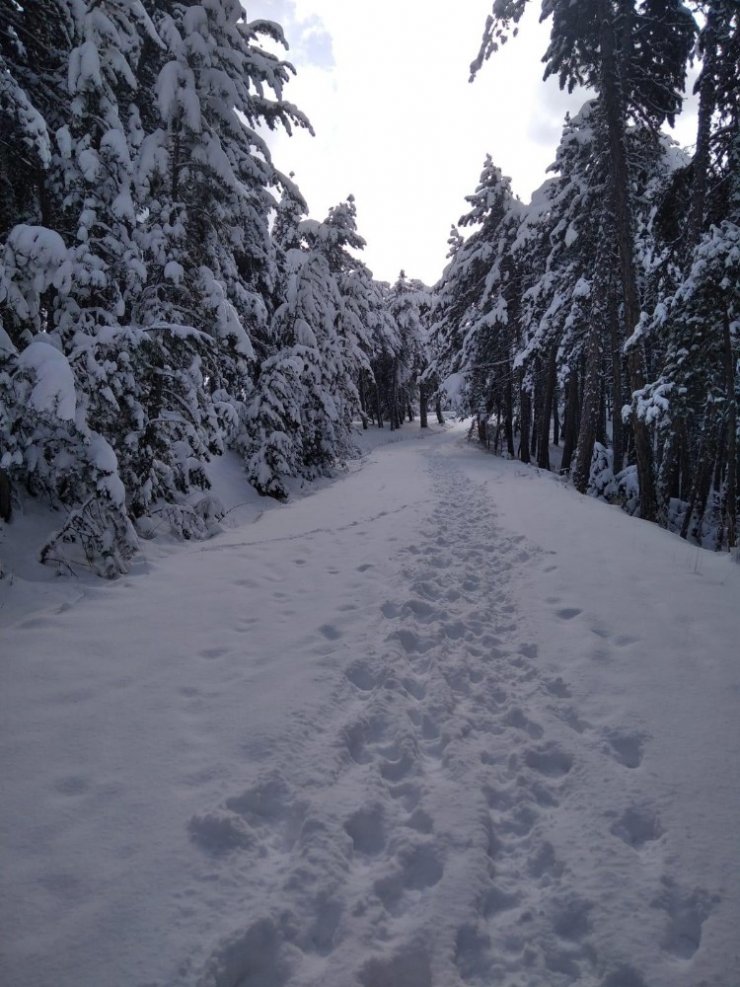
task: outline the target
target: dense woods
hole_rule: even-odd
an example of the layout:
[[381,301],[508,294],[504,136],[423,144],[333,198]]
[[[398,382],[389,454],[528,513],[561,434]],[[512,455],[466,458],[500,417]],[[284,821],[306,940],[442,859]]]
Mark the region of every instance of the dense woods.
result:
[[[737,404],[740,385],[740,87],[739,5],[717,0],[686,5],[673,0],[615,3],[610,0],[544,1],[541,16],[552,19],[550,44],[544,55],[545,75],[556,75],[563,87],[587,86],[595,95],[565,126],[550,177],[526,207],[512,196],[508,181],[488,158],[461,225],[475,228],[465,241],[453,230],[449,263],[434,294],[432,369],[465,413],[478,415],[482,440],[547,470],[555,464],[579,490],[605,497],[704,544],[733,547],[737,542]],[[698,131],[694,155],[682,152],[660,128],[680,111],[689,60],[700,57]],[[494,5],[472,73],[515,33],[528,0],[505,0]],[[551,443],[561,447],[558,465],[551,462]]]
[[[238,0],[0,0],[0,529],[28,498],[40,498],[59,511],[59,530],[41,549],[41,560],[60,564],[74,556],[108,577],[122,572],[158,516],[183,538],[206,536],[222,507],[207,491],[206,462],[230,448],[243,458],[246,480],[262,493],[284,499],[293,481],[318,477],[351,453],[353,422],[397,427],[418,413],[425,426],[430,402],[477,418],[479,438],[496,451],[569,475],[577,490],[601,496],[702,543],[723,548],[737,543],[740,320],[740,44],[735,0],[630,0],[545,0],[541,13],[553,23],[545,70],[566,86],[586,85],[593,96],[564,126],[551,176],[525,206],[489,157],[450,242],[449,263],[434,290],[401,274],[393,285],[377,281],[359,257],[364,245],[351,195],[316,222],[294,181],[274,166],[264,135],[270,129],[311,128],[305,115],[284,98],[293,68],[272,52],[285,41],[276,23],[248,21]],[[700,59],[698,129],[694,154],[681,151],[662,129],[681,109],[687,65]],[[473,72],[514,32],[528,0],[496,2]]]
[[424,295],[402,278],[394,287],[376,282],[356,253],[363,248],[352,197],[332,209],[323,223],[306,218],[307,206],[293,181],[274,167],[264,136],[268,129],[310,127],[307,118],[283,97],[293,68],[270,52],[285,41],[277,24],[248,21],[238,0],[192,3],[169,0],[1,0],[0,35],[0,466],[3,520],[27,497],[43,498],[60,512],[60,530],[42,550],[42,560],[60,562],[73,544],[95,569],[109,576],[122,572],[154,515],[162,515],[183,538],[204,535],[221,508],[213,497],[192,494],[209,486],[203,464],[229,447],[243,456],[247,479],[262,493],[284,498],[291,479],[317,477],[350,451],[352,422],[360,416],[396,427],[414,397],[420,350],[418,310]]

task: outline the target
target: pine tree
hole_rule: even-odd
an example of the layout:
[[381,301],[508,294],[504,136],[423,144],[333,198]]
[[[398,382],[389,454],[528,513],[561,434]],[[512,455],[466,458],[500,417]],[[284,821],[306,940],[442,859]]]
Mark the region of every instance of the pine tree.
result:
[[[542,0],[542,18],[552,17],[550,44],[545,55],[546,76],[556,75],[562,87],[589,86],[598,92],[604,115],[609,151],[611,204],[620,264],[624,340],[631,337],[641,314],[635,261],[633,204],[630,196],[631,182],[626,140],[628,120],[636,117],[655,129],[667,119],[671,123],[680,106],[687,61],[693,43],[694,23],[685,7],[677,0],[645,0],[619,4],[612,0],[580,0],[575,4],[562,0]],[[640,416],[633,413],[632,423],[640,492],[640,511],[643,518],[654,520],[657,514],[650,436]],[[505,40],[524,12],[527,0],[506,0],[496,4],[485,28],[482,46],[472,72]],[[638,391],[645,385],[644,353],[634,344],[627,353],[631,390]]]
[[434,299],[430,313],[432,362],[430,371],[446,388],[454,390],[458,409],[465,414],[480,414],[483,422],[494,409],[504,426],[509,454],[514,455],[513,424],[513,349],[517,326],[516,310],[518,283],[511,249],[520,217],[520,207],[511,192],[510,182],[493,163],[489,154],[486,158],[475,193],[466,197],[471,209],[459,220],[459,227],[475,227],[468,239],[463,241],[453,227],[451,259],[434,291]]

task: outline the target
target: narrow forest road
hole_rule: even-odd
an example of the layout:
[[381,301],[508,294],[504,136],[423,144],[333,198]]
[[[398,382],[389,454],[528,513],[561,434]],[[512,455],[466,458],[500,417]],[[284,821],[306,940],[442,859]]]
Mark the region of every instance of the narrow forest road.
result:
[[462,987],[738,987],[740,983],[740,775],[740,666],[737,656],[740,568],[564,488],[552,478],[481,454],[458,430],[414,435],[370,452],[346,477],[250,524],[139,564],[140,571],[116,586],[87,586],[74,602],[6,622],[2,631],[3,761],[8,793],[2,808],[4,969],[12,987]]

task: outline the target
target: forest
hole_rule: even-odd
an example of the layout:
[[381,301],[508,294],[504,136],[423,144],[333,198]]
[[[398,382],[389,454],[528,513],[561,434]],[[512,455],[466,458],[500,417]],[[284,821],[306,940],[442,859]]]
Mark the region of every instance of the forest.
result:
[[[323,220],[314,220],[293,177],[278,170],[269,151],[269,130],[311,128],[308,116],[285,97],[294,69],[274,52],[286,39],[273,21],[248,21],[239,0],[0,0],[0,531],[31,498],[45,502],[60,515],[56,534],[33,550],[48,565],[84,564],[110,578],[126,571],[139,545],[163,520],[179,538],[206,538],[223,508],[209,492],[205,463],[231,449],[242,458],[246,482],[265,495],[284,500],[296,484],[325,475],[352,454],[357,425],[396,428],[429,412],[474,416],[479,440],[494,452],[560,472],[578,491],[607,500],[709,548],[730,549],[737,545],[740,358],[740,16],[736,0],[542,0],[552,30],[544,68],[566,88],[585,86],[592,98],[566,121],[549,178],[525,205],[489,156],[450,239],[447,267],[433,287],[400,273],[394,284],[376,280],[363,260],[354,197],[342,198]],[[473,75],[515,34],[528,0],[497,0],[487,20]],[[681,149],[664,131],[682,109],[690,66],[697,68],[698,128],[692,152]]]

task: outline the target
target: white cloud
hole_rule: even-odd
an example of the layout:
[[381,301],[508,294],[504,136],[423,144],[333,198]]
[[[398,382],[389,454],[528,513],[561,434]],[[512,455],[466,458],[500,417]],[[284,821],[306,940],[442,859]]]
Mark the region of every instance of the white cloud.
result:
[[491,58],[472,85],[468,83],[469,64],[477,52],[490,0],[461,3],[453,13],[442,13],[442,5],[418,0],[246,0],[249,18],[268,17],[282,24],[291,47],[288,57],[299,71],[285,95],[309,116],[317,134],[270,138],[274,158],[281,171],[293,171],[315,217],[322,218],[330,207],[350,193],[356,196],[360,231],[369,243],[364,257],[377,276],[393,281],[402,267],[408,274],[433,283],[444,266],[449,227],[465,210],[464,196],[474,190],[486,152],[513,181],[514,190],[525,200],[544,179],[546,168],[552,160],[566,109],[578,110],[584,94],[563,94],[553,78],[543,85],[541,57],[547,46],[548,26],[537,23],[535,10],[522,24],[520,34]]

